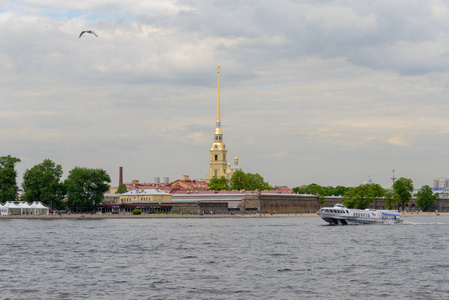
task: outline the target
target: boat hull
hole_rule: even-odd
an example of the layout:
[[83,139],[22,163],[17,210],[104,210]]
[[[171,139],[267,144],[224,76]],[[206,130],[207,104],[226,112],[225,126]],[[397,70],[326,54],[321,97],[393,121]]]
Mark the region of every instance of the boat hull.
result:
[[321,216],[323,220],[330,224],[331,225],[347,225],[366,224],[380,224],[384,223],[384,220],[366,219],[357,219],[345,218],[327,217]]
[[338,204],[333,207],[329,207],[321,208],[317,213],[323,220],[332,225],[342,225],[365,224],[376,224],[391,223],[395,223],[400,221],[400,216],[399,212],[390,210],[369,210],[349,209],[345,207],[341,204]]

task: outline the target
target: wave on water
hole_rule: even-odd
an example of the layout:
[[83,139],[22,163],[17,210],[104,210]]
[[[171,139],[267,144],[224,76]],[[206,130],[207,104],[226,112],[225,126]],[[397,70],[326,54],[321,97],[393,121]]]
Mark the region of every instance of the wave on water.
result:
[[404,221],[399,224],[404,225],[449,225],[449,223],[439,222],[414,222],[408,221]]

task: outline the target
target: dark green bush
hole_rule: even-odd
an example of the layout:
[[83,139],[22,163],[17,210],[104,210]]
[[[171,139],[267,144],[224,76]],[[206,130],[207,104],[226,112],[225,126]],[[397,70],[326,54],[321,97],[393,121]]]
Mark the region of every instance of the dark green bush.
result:
[[139,215],[143,212],[139,209],[134,209],[132,212],[133,215]]

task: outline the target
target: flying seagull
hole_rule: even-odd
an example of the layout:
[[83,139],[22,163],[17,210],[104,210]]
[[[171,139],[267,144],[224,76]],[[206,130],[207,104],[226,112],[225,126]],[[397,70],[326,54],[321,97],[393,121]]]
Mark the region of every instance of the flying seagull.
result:
[[97,34],[95,34],[95,32],[91,30],[84,30],[86,31],[82,31],[79,36],[79,38],[85,33],[89,33],[94,35],[97,37],[98,37]]

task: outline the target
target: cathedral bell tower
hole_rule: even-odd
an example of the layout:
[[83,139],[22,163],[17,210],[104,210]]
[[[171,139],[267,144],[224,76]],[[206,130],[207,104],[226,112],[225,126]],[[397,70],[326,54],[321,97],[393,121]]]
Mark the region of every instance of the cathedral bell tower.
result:
[[216,122],[216,126],[214,134],[214,140],[209,151],[210,151],[209,173],[206,176],[206,182],[209,182],[211,178],[215,177],[219,178],[222,176],[226,177],[227,163],[227,156],[226,158],[227,151],[223,142],[223,135],[221,126],[220,109],[220,100],[219,77],[219,72],[220,66],[218,66],[217,71],[217,105]]

